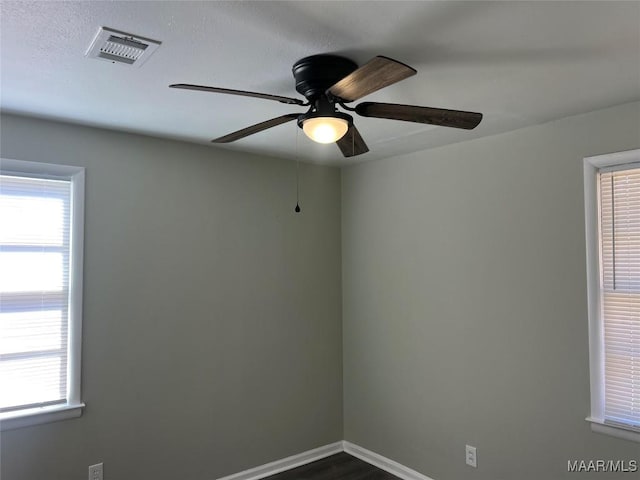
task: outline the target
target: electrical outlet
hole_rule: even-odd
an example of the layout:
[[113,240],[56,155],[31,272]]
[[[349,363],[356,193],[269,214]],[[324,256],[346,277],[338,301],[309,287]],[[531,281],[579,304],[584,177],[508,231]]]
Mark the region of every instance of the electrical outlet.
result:
[[93,465],[89,466],[89,473],[88,480],[103,480],[103,463]]
[[471,445],[466,445],[466,464],[472,467],[477,468],[477,458],[476,447],[470,446]]

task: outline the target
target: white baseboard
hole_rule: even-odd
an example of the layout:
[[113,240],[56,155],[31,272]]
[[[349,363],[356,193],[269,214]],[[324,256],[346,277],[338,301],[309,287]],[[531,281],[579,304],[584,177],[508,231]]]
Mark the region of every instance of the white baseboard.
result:
[[257,480],[316,461],[343,451],[343,442],[339,441],[332,444],[327,445],[298,454],[237,473],[217,479],[218,480]]
[[343,451],[372,465],[388,472],[404,480],[433,480],[433,479],[383,456],[351,443],[347,441],[343,441]]
[[327,457],[343,451],[372,465],[388,472],[404,480],[433,480],[433,479],[383,456],[347,441],[340,441],[314,449],[237,473],[216,479],[219,480],[259,480]]

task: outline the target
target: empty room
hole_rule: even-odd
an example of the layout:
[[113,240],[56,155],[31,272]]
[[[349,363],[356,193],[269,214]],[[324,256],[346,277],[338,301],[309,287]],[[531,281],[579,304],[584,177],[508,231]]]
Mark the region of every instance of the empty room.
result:
[[0,1],[0,480],[508,480],[631,479],[640,477],[640,1]]

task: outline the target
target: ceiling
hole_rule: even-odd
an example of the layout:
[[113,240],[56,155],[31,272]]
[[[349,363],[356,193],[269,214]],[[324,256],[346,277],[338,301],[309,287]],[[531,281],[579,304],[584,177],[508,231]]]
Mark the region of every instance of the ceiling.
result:
[[[53,2],[1,1],[1,108],[5,111],[211,145],[212,149],[224,148],[319,163],[341,165],[402,154],[497,133],[640,99],[640,2],[465,2],[449,1],[395,2],[270,2],[105,1]],[[415,67],[419,74],[362,99],[482,112],[485,119],[472,131],[356,116],[356,123],[371,152],[345,160],[335,145],[314,144],[291,122],[227,145],[212,145],[209,140],[270,118],[306,109],[267,100],[167,88],[172,83],[189,83],[299,97],[294,88],[291,66],[299,58],[320,53],[338,53],[362,64],[378,54],[394,58]],[[84,56],[100,25],[163,42],[159,49],[139,69],[88,58]]]

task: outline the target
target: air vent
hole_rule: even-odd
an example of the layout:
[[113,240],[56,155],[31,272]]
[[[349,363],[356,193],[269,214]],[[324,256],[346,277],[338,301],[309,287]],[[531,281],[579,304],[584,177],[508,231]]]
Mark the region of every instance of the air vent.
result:
[[139,66],[144,63],[153,52],[159,47],[161,42],[122,32],[104,27],[101,27],[86,54],[87,57],[128,65]]

